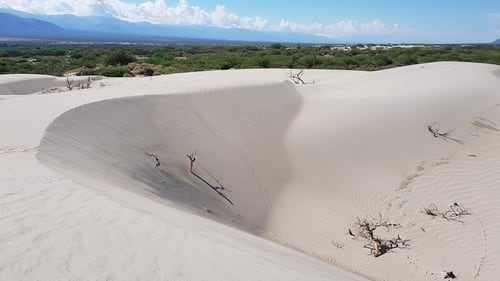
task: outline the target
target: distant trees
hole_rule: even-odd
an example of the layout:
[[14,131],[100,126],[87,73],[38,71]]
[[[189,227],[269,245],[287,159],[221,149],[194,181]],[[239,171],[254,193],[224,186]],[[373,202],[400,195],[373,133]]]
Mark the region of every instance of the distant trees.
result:
[[113,49],[109,51],[108,52],[104,57],[104,63],[106,66],[111,65],[115,66],[120,65],[118,66],[123,66],[136,61],[136,59],[132,53],[128,50],[120,48],[121,49]]
[[0,73],[33,73],[59,75],[69,72],[77,73],[81,75],[154,75],[192,71],[238,69],[246,68],[331,69],[375,70],[420,63],[450,60],[496,64],[500,65],[500,46],[489,45],[467,46],[429,46],[410,48],[401,48],[397,47],[383,48],[373,45],[339,46],[297,46],[281,44],[242,46],[155,46],[139,45],[127,46],[105,45],[54,45],[48,46],[35,43],[15,44],[0,43]]

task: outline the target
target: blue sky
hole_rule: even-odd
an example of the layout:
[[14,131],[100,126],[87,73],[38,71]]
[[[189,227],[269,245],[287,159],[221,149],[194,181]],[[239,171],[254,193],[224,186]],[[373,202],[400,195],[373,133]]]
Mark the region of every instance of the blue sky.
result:
[[500,0],[365,0],[342,1],[338,0],[310,0],[306,1],[292,0],[261,0],[243,1],[211,0],[0,0],[0,6],[24,11],[51,14],[100,15],[105,14],[131,21],[149,21],[155,23],[178,24],[202,24],[229,28],[234,27],[261,30],[292,31],[322,35],[336,39],[350,39],[358,41],[395,42],[425,42],[434,43],[489,42],[500,37]]

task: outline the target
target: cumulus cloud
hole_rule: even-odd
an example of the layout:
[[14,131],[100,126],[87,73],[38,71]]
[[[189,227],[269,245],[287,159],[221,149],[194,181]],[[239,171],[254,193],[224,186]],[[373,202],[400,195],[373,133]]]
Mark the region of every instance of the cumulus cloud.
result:
[[147,0],[141,3],[129,3],[122,0],[6,0],[0,0],[0,7],[13,9],[32,13],[53,15],[70,14],[78,16],[107,15],[132,22],[145,21],[152,23],[196,25],[207,25],[228,28],[240,28],[256,30],[281,31],[290,31],[327,36],[332,38],[360,34],[382,34],[398,28],[396,25],[388,26],[382,21],[377,19],[369,22],[359,22],[355,20],[343,20],[328,24],[317,23],[309,24],[304,24],[288,21],[283,19],[278,23],[271,24],[269,20],[258,16],[254,17],[241,16],[228,10],[225,5],[216,5],[212,11],[205,10],[197,6],[193,6],[186,0],[180,0],[173,5],[169,5],[166,0]]
[[360,34],[364,35],[371,34],[383,34],[395,31],[399,29],[399,25],[395,24],[391,26],[388,26],[380,20],[378,19],[368,22],[359,22],[355,20],[342,20],[332,24],[323,24],[319,23],[309,24],[302,24],[282,19],[278,24],[272,26],[272,30],[286,30],[295,32],[312,33],[333,38]]
[[153,23],[170,24],[207,25],[222,27],[240,27],[254,29],[264,29],[268,21],[260,17],[241,17],[234,13],[229,12],[225,6],[221,5],[217,5],[213,11],[205,11],[199,7],[190,5],[187,0],[180,0],[174,5],[168,5],[166,0],[151,0],[140,3],[128,3],[121,0],[53,0],[49,1],[43,0],[0,0],[0,7],[8,8],[32,13],[53,15],[70,14],[78,16],[103,15],[109,15],[124,20],[136,22],[139,21],[145,21]]

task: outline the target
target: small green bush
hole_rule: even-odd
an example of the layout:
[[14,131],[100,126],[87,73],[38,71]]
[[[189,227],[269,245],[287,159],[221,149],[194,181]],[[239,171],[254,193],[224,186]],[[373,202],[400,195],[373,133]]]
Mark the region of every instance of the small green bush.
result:
[[130,72],[128,70],[126,67],[108,67],[101,71],[100,75],[110,77],[123,77]]

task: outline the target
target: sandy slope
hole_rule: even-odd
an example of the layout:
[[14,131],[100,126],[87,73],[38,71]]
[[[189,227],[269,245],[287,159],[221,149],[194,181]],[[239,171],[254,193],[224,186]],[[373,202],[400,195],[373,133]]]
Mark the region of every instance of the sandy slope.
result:
[[[489,237],[498,231],[497,223],[500,219],[498,189],[500,178],[483,160],[485,156],[469,157],[468,154],[478,154],[475,148],[479,139],[485,139],[484,132],[496,132],[496,124],[500,119],[487,117],[482,122],[495,130],[477,129],[477,119],[488,111],[496,112],[496,105],[500,103],[500,79],[493,74],[499,67],[473,64],[439,63],[378,72],[362,77],[355,83],[339,83],[316,89],[310,88],[304,91],[304,105],[287,138],[287,146],[291,156],[293,178],[275,205],[275,211],[268,224],[276,240],[356,271],[360,271],[378,280],[440,280],[444,270],[452,270],[466,280],[473,280],[482,266],[476,280],[493,280],[498,273],[499,255],[494,250],[485,255],[484,244],[499,250],[500,244]],[[351,239],[346,233],[358,216],[362,218],[379,213],[391,221],[403,225],[392,234],[410,239],[410,250],[396,250],[375,260],[359,248],[364,244]],[[437,219],[433,220],[421,214],[420,210],[433,203],[445,210],[456,201],[470,209],[474,216],[466,217],[464,225]],[[425,126],[436,121],[443,132],[455,128],[451,136],[466,141],[465,145],[433,138]],[[494,155],[499,142],[490,141],[487,154]],[[346,246],[339,250],[330,243],[331,239]],[[488,218],[492,223],[481,227],[479,221]],[[423,180],[434,176],[434,180]]]
[[4,98],[7,95],[24,95],[36,93],[49,93],[53,91],[57,88],[59,88],[57,92],[66,90],[68,85],[67,78],[71,87],[76,87],[79,82],[85,83],[88,77],[77,77],[65,78],[46,75],[28,74],[7,74],[0,76],[0,99]]
[[[369,73],[342,71],[306,71],[306,81],[316,80],[314,85],[295,85],[287,81],[284,70],[252,70],[194,73],[151,78],[107,79],[93,85],[92,89],[45,95],[31,95],[0,100],[0,164],[2,168],[0,202],[7,208],[0,220],[0,247],[7,254],[0,257],[0,279],[35,280],[94,279],[205,280],[363,280],[323,263],[231,227],[275,241],[376,280],[442,280],[444,271],[452,270],[463,280],[494,280],[499,273],[500,243],[494,239],[500,230],[499,192],[500,134],[496,125],[500,120],[500,67],[488,65],[459,63],[435,63]],[[356,218],[379,214],[402,226],[389,232],[377,232],[381,237],[400,236],[409,240],[409,248],[394,250],[378,258],[370,256],[363,240],[349,236],[348,232]],[[444,210],[457,201],[473,213],[460,223],[423,215],[421,209],[433,204]],[[435,139],[425,126],[436,121],[442,131],[456,129],[450,134],[464,143]],[[187,172],[187,154],[195,150],[198,156],[194,171],[199,178]],[[231,202],[212,189],[221,184],[228,189],[222,191]],[[0,79],[0,90],[11,87]],[[160,166],[156,167],[156,160],[147,153],[158,155]]]
[[[256,70],[237,72],[187,74],[141,79],[111,79],[98,84],[91,89],[46,95],[29,95],[0,101],[0,148],[0,205],[2,209],[0,233],[0,280],[312,280],[366,280],[276,244],[199,217],[188,212],[157,203],[149,198],[125,191],[122,187],[108,185],[106,180],[98,179],[94,182],[87,178],[85,187],[75,182],[78,178],[73,179],[47,169],[35,157],[46,128],[53,120],[66,111],[92,102],[126,96],[161,95],[171,93],[200,93],[205,91],[204,87],[219,89],[228,84],[223,78],[231,79],[230,87],[265,84],[283,80],[283,70],[264,73]],[[145,157],[149,164],[152,159]],[[99,192],[87,188],[96,188]]]
[[22,74],[7,74],[0,76],[0,96],[7,95],[22,95],[34,93],[48,88],[55,87],[64,87],[64,82],[62,78],[57,78],[52,76],[44,75]]

